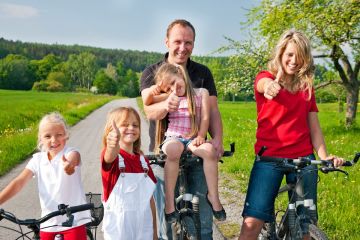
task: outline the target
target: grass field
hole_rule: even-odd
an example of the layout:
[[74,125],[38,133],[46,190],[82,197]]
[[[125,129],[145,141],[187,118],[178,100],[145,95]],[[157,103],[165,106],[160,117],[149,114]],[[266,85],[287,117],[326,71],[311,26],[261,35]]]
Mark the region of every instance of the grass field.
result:
[[[334,173],[326,174],[320,173],[320,181],[318,187],[318,195],[319,223],[321,227],[328,235],[330,239],[360,239],[360,232],[357,225],[360,221],[360,206],[357,202],[360,197],[360,163],[359,166],[345,169],[349,172],[349,177],[339,173]],[[234,157],[227,159],[221,166],[221,171],[229,173],[237,184],[230,184],[233,186],[238,186],[238,191],[246,193],[247,184],[254,157],[253,145],[255,141],[256,119],[256,108],[255,103],[226,103],[224,102],[219,104],[224,127],[224,141],[225,149],[231,141],[236,143],[236,150]],[[359,117],[355,126],[347,130],[343,125],[344,113],[338,113],[338,104],[319,104],[319,117],[329,153],[347,158],[352,158],[355,152],[360,151],[359,142],[360,138]],[[285,204],[285,198],[283,198],[278,204]]]
[[54,111],[60,112],[65,118],[69,125],[73,125],[91,112],[115,97],[86,94],[62,93],[50,93],[27,91],[14,91],[0,90],[0,110],[1,114],[0,121],[0,176],[7,172],[15,165],[21,162],[35,150],[36,146],[37,125],[42,116],[47,113]]

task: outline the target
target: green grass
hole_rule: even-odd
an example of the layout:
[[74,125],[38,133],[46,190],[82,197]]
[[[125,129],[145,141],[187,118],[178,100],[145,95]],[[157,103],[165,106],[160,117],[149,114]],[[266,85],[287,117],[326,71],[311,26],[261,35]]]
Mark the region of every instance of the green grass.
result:
[[[349,173],[349,179],[340,173],[320,174],[320,182],[318,186],[318,195],[319,223],[320,227],[327,233],[330,239],[359,239],[359,232],[356,224],[360,222],[360,206],[356,203],[360,197],[360,166],[356,166],[352,168],[345,168]],[[237,190],[246,194],[247,184],[254,157],[253,145],[255,142],[256,120],[256,108],[255,103],[234,103],[222,102],[219,105],[224,127],[224,145],[226,149],[231,141],[236,143],[236,150],[233,157],[224,159],[226,161],[221,166],[221,171],[230,174],[237,183]],[[318,104],[320,124],[322,128],[329,153],[351,159],[356,151],[360,151],[359,143],[360,137],[359,116],[355,125],[349,129],[344,128],[344,113],[338,113],[338,104]],[[280,202],[285,204],[285,197]]]
[[36,148],[37,125],[42,116],[47,113],[54,111],[60,112],[64,117],[69,125],[73,125],[93,111],[114,98],[113,97],[80,93],[81,94],[69,93],[51,93],[27,91],[16,91],[0,90],[0,110],[1,114],[0,121],[0,176],[6,173],[17,164],[21,162],[29,156]]

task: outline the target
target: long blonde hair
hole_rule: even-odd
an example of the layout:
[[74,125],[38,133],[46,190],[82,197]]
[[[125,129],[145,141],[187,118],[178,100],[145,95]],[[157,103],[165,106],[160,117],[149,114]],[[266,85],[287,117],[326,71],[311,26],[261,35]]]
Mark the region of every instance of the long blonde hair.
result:
[[41,131],[43,127],[50,123],[53,124],[62,125],[63,129],[64,129],[66,141],[69,137],[69,128],[65,120],[61,114],[57,112],[52,112],[43,116],[39,123],[38,130],[38,134],[37,147],[40,151],[44,151],[47,149],[44,149],[43,144],[41,141]]
[[301,90],[308,91],[310,100],[313,85],[314,71],[314,64],[313,57],[311,53],[311,46],[310,42],[306,36],[302,33],[298,31],[294,30],[288,30],[284,32],[274,50],[273,55],[271,59],[268,64],[268,68],[271,73],[276,76],[279,70],[279,67],[282,67],[282,57],[285,50],[289,43],[294,43],[296,50],[296,55],[297,61],[301,60],[302,65],[298,72],[295,75],[293,81],[287,82],[281,82],[287,90],[291,92],[295,92]]
[[107,136],[112,130],[112,122],[114,121],[117,126],[121,125],[124,121],[126,121],[131,113],[135,116],[139,124],[139,138],[135,141],[133,145],[133,149],[134,153],[142,154],[141,147],[141,121],[140,117],[138,113],[134,108],[130,107],[119,107],[112,110],[108,113],[106,122],[102,141],[103,142],[103,146],[105,149],[107,145],[106,140]]
[[[159,83],[161,81],[166,82],[167,78],[172,75],[177,75],[184,79],[185,85],[185,95],[187,98],[188,106],[188,110],[190,115],[191,127],[191,131],[188,136],[195,136],[198,131],[198,125],[196,119],[196,112],[195,93],[189,76],[187,70],[183,66],[179,65],[175,65],[164,62],[158,69],[155,75],[155,83]],[[163,120],[158,120],[156,124],[156,133],[155,150],[158,150],[161,143],[164,139],[165,132],[167,128],[167,118],[161,119]]]

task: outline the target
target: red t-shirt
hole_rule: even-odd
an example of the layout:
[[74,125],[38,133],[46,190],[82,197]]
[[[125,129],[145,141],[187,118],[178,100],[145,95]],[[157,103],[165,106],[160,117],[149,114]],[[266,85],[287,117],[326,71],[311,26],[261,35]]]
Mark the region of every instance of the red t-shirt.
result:
[[[111,166],[107,171],[104,167],[105,165],[104,159],[105,149],[102,150],[101,157],[101,171],[103,187],[103,197],[106,202],[108,198],[117,181],[120,174],[119,161],[118,156],[115,160],[111,165]],[[120,148],[120,155],[124,158],[125,168],[125,173],[143,173],[144,171],[141,165],[140,158],[140,154],[130,154]],[[149,167],[148,176],[156,183],[156,179],[147,159],[144,159]]]
[[269,71],[261,71],[257,76],[254,84],[255,96],[257,107],[257,122],[258,126],[256,134],[255,153],[258,153],[262,146],[266,146],[267,148],[263,155],[265,156],[284,157],[292,158],[309,155],[313,153],[313,149],[308,121],[308,116],[309,112],[319,112],[316,104],[314,91],[313,90],[309,101],[308,99],[308,91],[299,91],[295,93],[292,93],[282,88],[276,97],[271,100],[266,99],[262,93],[260,93],[256,90],[256,86],[259,80],[263,78],[267,78],[276,79]]

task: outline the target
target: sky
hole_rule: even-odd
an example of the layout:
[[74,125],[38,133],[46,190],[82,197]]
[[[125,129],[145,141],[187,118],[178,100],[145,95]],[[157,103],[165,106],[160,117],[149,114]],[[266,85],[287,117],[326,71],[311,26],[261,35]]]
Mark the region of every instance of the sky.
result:
[[225,36],[238,41],[248,38],[248,32],[242,29],[240,22],[246,21],[247,11],[259,4],[260,0],[184,0],[180,1],[162,0],[0,0],[0,36],[8,40],[18,40],[24,42],[30,42],[72,45],[76,44],[111,49],[137,50],[166,53],[165,39],[166,29],[171,20],[182,18],[190,21],[196,29],[196,37],[193,55],[209,55],[222,46],[227,45]]

